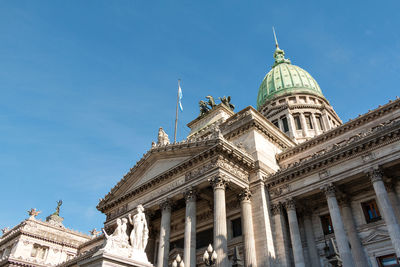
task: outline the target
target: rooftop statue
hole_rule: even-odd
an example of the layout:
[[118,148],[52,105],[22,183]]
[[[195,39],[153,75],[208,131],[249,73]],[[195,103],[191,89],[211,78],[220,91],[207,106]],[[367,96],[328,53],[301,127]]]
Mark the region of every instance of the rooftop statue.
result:
[[27,211],[30,217],[30,219],[32,219],[36,217],[37,215],[41,213],[41,211],[39,211],[35,208],[32,208],[28,211]]
[[199,101],[200,112],[200,116],[201,116],[207,113],[210,109],[208,107],[206,102],[202,100]]
[[216,105],[213,97],[209,95],[210,96],[206,96],[206,97],[208,100],[208,104],[210,107],[210,109],[213,109]]
[[220,98],[222,97],[219,97],[220,100],[222,104],[223,104],[227,107],[233,111],[235,107],[234,105],[230,103],[231,99],[231,96],[226,97],[225,95],[224,97]]
[[51,215],[55,215],[59,216],[60,208],[63,202],[61,201],[63,200],[59,200],[58,202],[57,200],[57,204],[56,211]]
[[165,131],[164,131],[162,127],[159,128],[157,144],[162,145],[166,145],[170,143],[169,138]]

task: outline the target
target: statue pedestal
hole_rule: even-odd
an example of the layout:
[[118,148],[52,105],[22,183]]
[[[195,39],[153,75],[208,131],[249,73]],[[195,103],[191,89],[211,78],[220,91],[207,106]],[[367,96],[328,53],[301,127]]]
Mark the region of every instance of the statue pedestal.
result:
[[[144,256],[146,261],[142,261],[143,256],[143,255],[137,255],[142,257],[142,258],[138,258],[126,257],[118,255],[108,253],[101,249],[91,257],[87,259],[80,261],[78,265],[84,267],[108,267],[112,266],[119,267],[154,267],[151,263],[147,261],[147,255],[143,252]],[[132,256],[135,257],[135,253],[133,253]]]

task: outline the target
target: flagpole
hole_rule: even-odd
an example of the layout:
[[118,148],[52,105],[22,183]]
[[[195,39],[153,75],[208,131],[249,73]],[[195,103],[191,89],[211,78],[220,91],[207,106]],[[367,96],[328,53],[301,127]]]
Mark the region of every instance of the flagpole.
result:
[[179,95],[180,81],[182,80],[178,79],[178,91],[177,96],[176,111],[175,127],[174,136],[174,143],[176,143],[177,128],[178,116],[178,111],[179,99]]

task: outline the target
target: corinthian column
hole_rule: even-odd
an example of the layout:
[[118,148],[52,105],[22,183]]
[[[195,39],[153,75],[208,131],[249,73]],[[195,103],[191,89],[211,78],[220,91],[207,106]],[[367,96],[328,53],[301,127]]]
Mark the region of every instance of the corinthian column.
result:
[[326,195],[328,206],[334,230],[334,233],[338,248],[340,257],[342,261],[343,267],[353,267],[354,264],[348,241],[341,216],[338,204],[335,193],[335,187],[332,185],[327,185],[322,188]]
[[283,208],[281,203],[272,205],[271,210],[272,216],[274,217],[275,235],[275,239],[277,250],[277,258],[278,258],[277,262],[278,266],[290,266],[290,259],[289,252],[290,254],[289,245],[288,234],[287,230],[286,223],[283,213]]
[[296,211],[295,207],[295,203],[293,199],[291,199],[286,201],[285,205],[287,212],[292,245],[293,252],[295,264],[296,267],[305,267],[305,263],[303,253],[303,249],[300,234],[299,228]]
[[306,236],[308,251],[309,256],[310,260],[310,265],[313,267],[319,267],[320,265],[319,257],[316,244],[315,239],[312,222],[312,213],[309,211],[305,211],[304,216],[304,225]]
[[214,194],[214,247],[218,257],[215,264],[216,267],[228,267],[229,265],[228,257],[227,240],[226,210],[225,191],[227,183],[227,180],[221,176],[217,176],[209,180],[213,188]]
[[247,189],[246,189],[238,195],[241,206],[241,219],[243,232],[242,234],[244,238],[244,267],[257,267],[256,258],[256,253],[254,240],[253,225],[252,215],[251,196],[251,192]]
[[368,173],[370,179],[373,185],[375,193],[376,194],[379,206],[387,227],[391,240],[396,252],[397,257],[400,257],[400,227],[398,222],[397,222],[395,214],[387,192],[384,184],[382,178],[382,172],[379,170],[374,170]]
[[185,192],[184,195],[186,202],[186,213],[184,239],[184,263],[186,267],[196,267],[196,191],[191,188]]
[[347,199],[342,199],[341,203],[343,218],[344,223],[346,226],[347,233],[351,247],[352,252],[354,261],[356,267],[361,267],[368,266],[368,263],[362,247],[362,245],[357,233],[357,230],[355,226],[350,205],[350,201]]
[[170,244],[170,233],[171,211],[171,204],[170,200],[166,200],[166,201],[161,204],[160,203],[161,213],[161,220],[160,233],[159,244],[157,262],[157,267],[168,267],[169,248]]

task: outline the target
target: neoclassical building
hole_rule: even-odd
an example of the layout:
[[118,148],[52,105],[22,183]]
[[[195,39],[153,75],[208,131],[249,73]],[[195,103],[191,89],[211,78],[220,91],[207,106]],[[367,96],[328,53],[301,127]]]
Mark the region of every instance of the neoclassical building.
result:
[[[107,216],[103,227],[108,234],[115,230],[117,219],[127,218],[140,203],[144,206],[150,233],[146,251],[148,258],[153,265],[159,267],[169,267],[177,254],[182,255],[186,267],[204,266],[202,256],[208,244],[212,244],[218,254],[215,266],[346,266],[394,266],[400,256],[400,207],[399,203],[400,151],[400,100],[397,99],[357,117],[344,124],[323,94],[316,80],[305,70],[292,64],[277,45],[274,55],[274,64],[263,80],[259,89],[256,109],[250,106],[236,113],[226,98],[218,105],[209,97],[208,106],[202,106],[201,114],[187,125],[191,130],[185,141],[170,143],[166,133],[160,128],[158,139],[143,156],[98,204],[97,209]],[[96,245],[78,252],[76,257],[65,262],[62,266],[85,266],[81,259],[91,258],[102,245],[96,240]]]

